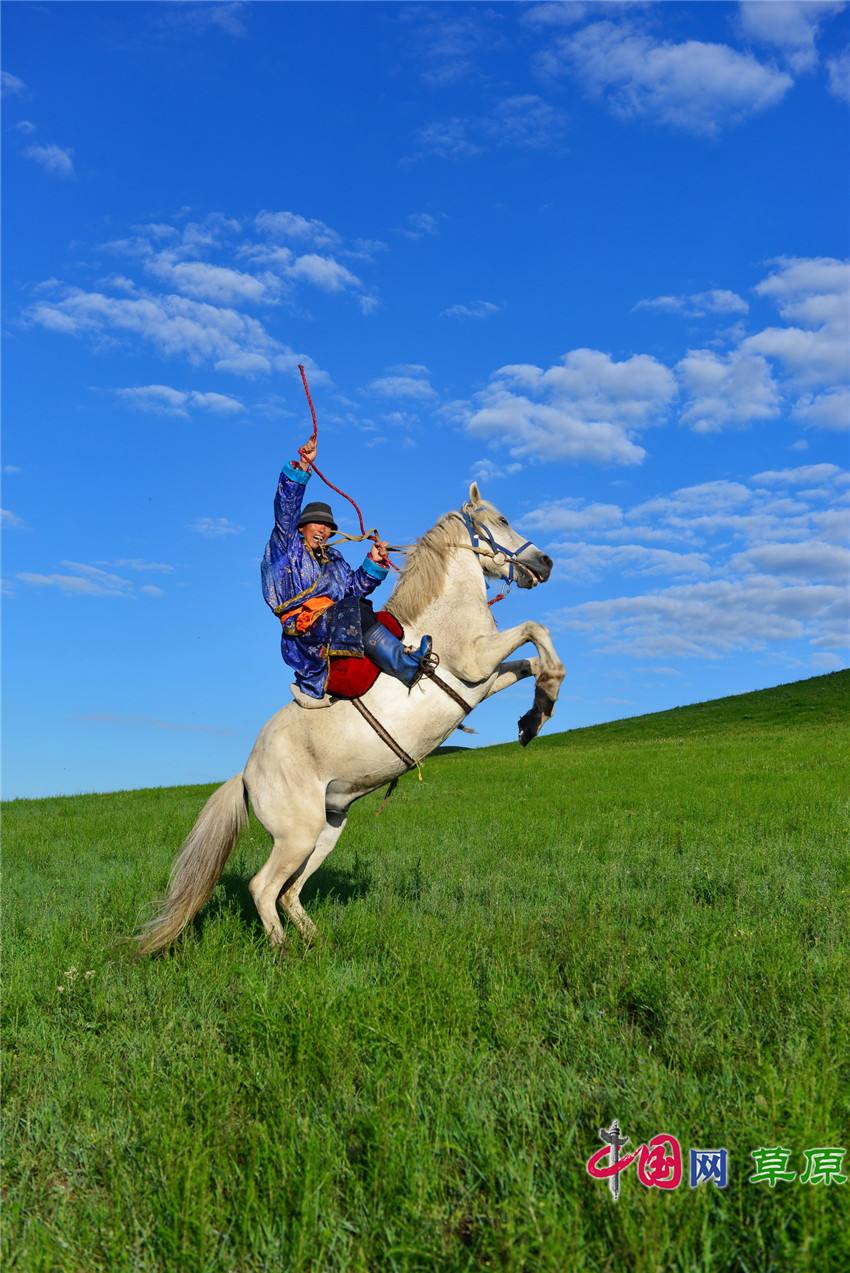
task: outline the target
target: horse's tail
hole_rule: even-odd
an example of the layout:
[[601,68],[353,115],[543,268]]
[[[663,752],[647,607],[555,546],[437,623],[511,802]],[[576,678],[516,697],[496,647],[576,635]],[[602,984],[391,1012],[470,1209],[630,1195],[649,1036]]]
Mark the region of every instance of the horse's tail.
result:
[[247,801],[241,772],[217,789],[205,804],[173,864],[167,893],[160,910],[135,936],[140,954],[152,954],[173,942],[184,928],[210,897],[238,837],[248,820]]

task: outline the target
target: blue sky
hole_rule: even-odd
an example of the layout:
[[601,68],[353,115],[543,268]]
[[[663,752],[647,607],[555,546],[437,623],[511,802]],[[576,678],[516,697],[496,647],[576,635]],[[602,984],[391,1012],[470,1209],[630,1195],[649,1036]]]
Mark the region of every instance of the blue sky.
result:
[[[406,543],[463,500],[470,478],[558,563],[547,586],[500,603],[500,626],[530,615],[549,624],[569,672],[552,728],[564,729],[796,679],[845,666],[848,550],[847,183],[850,12],[841,2],[736,4],[8,4],[3,7],[4,261],[4,778],[7,797],[216,780],[240,769],[262,722],[290,697],[276,622],[262,603],[258,572],[278,469],[310,431],[296,363],[306,361],[320,417],[320,464],[391,541]],[[477,711],[478,743],[512,739],[531,692],[521,685]]]

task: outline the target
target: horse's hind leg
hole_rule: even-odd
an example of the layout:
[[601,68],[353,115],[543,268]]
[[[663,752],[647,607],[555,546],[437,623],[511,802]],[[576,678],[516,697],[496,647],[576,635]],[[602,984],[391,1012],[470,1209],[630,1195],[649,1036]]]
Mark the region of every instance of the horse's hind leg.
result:
[[272,853],[265,864],[250,882],[249,889],[272,945],[283,945],[284,934],[276,906],[277,899],[283,889],[302,871],[311,855],[324,825],[324,809],[316,816],[309,818],[293,817],[285,835],[275,835]]
[[305,883],[322,864],[335,846],[345,826],[347,819],[345,814],[330,813],[326,824],[318,838],[312,853],[295,878],[286,885],[279,899],[282,909],[297,928],[306,942],[313,941],[317,933],[316,927],[305,911],[300,901],[300,893]]

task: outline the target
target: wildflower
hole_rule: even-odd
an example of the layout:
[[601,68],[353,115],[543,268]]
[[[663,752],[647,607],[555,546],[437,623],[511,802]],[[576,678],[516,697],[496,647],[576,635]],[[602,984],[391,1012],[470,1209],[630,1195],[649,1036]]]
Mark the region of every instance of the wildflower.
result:
[[92,979],[95,975],[95,970],[91,969],[86,971],[84,975],[86,979]]
[[65,971],[64,975],[69,981],[73,981],[77,975],[77,969],[75,966],[71,966],[70,968]]

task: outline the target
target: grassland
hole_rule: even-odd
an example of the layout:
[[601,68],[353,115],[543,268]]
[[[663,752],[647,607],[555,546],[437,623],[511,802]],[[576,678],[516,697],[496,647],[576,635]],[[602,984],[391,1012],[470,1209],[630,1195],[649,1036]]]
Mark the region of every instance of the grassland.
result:
[[[358,805],[336,852],[304,892],[326,942],[306,952],[294,936],[282,958],[267,949],[244,883],[266,855],[266,835],[252,820],[209,906],[171,955],[140,963],[121,942],[162,887],[174,852],[212,786],[14,802],[5,807],[5,1270],[248,1272],[263,1270],[846,1270],[850,1265],[850,1185],[748,1184],[754,1147],[784,1145],[799,1173],[806,1147],[850,1146],[850,999],[847,745],[850,732],[850,673],[540,740],[523,752],[516,745],[445,755],[426,763],[424,784],[408,776],[379,820],[376,797]],[[628,1169],[619,1203],[584,1171],[602,1125],[617,1116],[633,1144],[667,1130],[688,1147],[729,1147],[730,1186],[645,1190]]]

